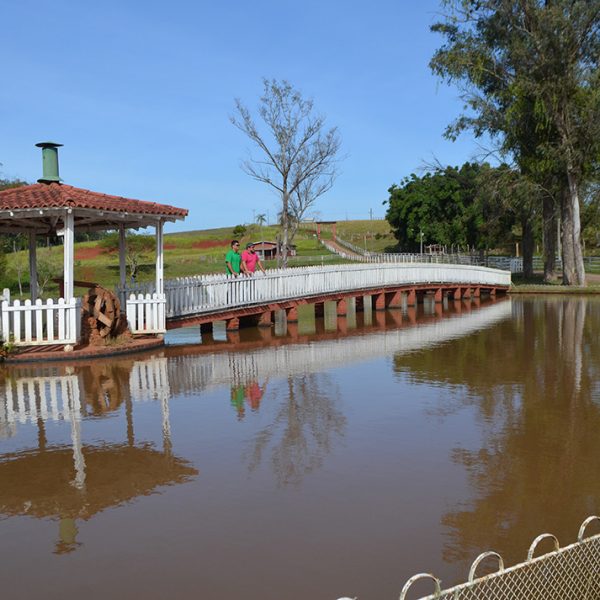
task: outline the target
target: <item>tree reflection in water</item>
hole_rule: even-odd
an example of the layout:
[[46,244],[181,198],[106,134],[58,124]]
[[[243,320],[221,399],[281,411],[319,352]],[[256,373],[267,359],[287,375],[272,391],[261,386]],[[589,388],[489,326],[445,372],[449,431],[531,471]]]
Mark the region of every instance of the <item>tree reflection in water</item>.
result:
[[346,424],[346,418],[336,405],[340,398],[340,391],[328,375],[321,373],[312,373],[287,378],[285,394],[272,422],[257,433],[252,442],[252,446],[246,457],[250,471],[257,469],[265,460],[269,460],[279,486],[300,483],[304,476],[321,467],[325,456],[329,453],[336,438],[343,436]]
[[[562,545],[573,542],[580,521],[600,508],[600,479],[594,475],[600,467],[600,406],[597,382],[600,378],[600,340],[597,333],[600,329],[600,303],[593,299],[513,300],[516,323],[507,322],[492,330],[484,330],[474,336],[453,341],[443,347],[443,360],[438,353],[427,352],[395,357],[395,367],[416,381],[440,381],[456,386],[458,401],[448,412],[472,406],[482,430],[480,448],[455,447],[451,460],[465,467],[473,490],[472,500],[447,512],[442,520],[447,530],[444,558],[447,562],[462,561],[466,567],[478,553],[490,549],[500,552],[510,564],[524,559],[529,542],[541,532],[548,531],[557,535]],[[493,370],[485,369],[483,355],[495,357]]]

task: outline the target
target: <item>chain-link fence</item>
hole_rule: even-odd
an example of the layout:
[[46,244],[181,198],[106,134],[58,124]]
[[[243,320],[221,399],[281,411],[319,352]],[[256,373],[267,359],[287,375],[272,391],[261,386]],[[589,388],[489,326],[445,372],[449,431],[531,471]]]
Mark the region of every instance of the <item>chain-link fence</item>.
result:
[[[421,579],[430,579],[435,588],[434,593],[419,600],[596,600],[600,600],[600,534],[585,538],[586,527],[593,521],[600,523],[600,517],[592,516],[585,520],[580,529],[577,542],[563,548],[559,547],[558,541],[552,534],[542,534],[532,542],[526,561],[509,568],[505,569],[501,556],[494,552],[487,552],[480,555],[474,562],[469,573],[468,582],[446,590],[441,590],[440,580],[430,574],[423,573],[414,576],[406,583],[400,595],[400,600],[409,600],[408,592],[414,582]],[[494,558],[498,565],[497,572],[476,579],[476,572],[480,563]],[[534,559],[534,553],[539,542],[548,538],[554,540],[555,550]]]

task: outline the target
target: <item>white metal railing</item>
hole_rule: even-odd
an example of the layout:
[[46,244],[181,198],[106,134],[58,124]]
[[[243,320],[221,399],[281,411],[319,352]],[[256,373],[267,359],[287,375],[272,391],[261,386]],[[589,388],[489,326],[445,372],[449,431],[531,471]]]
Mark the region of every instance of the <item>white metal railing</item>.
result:
[[[252,305],[258,305],[298,298],[309,298],[325,294],[350,292],[387,287],[435,283],[446,284],[458,284],[466,286],[509,286],[511,281],[510,272],[470,265],[415,263],[405,264],[392,263],[335,265],[269,270],[265,275],[257,274],[252,277],[234,277],[221,274],[179,278],[165,281],[166,317],[171,318],[204,313],[208,314],[226,309]],[[150,294],[153,290],[152,283],[125,289],[127,293]]]
[[133,334],[149,334],[164,333],[166,330],[165,307],[166,303],[166,298],[165,294],[149,293],[139,293],[136,295],[131,293],[127,300],[126,305],[126,311],[129,328]]
[[522,272],[522,258],[516,257],[490,256],[482,256],[478,254],[451,253],[435,254],[401,253],[385,253],[368,251],[340,238],[335,238],[338,245],[351,251],[351,255],[324,240],[320,241],[326,248],[344,258],[356,261],[373,263],[384,262],[413,263],[458,264],[484,266],[517,272]]
[[[544,533],[534,539],[529,549],[526,560],[506,569],[501,555],[492,551],[482,553],[474,561],[469,572],[468,581],[445,590],[441,590],[441,580],[429,573],[420,573],[410,578],[402,589],[399,599],[404,600],[413,584],[419,580],[429,580],[435,589],[434,593],[419,600],[513,600],[530,600],[535,598],[552,599],[564,598],[575,599],[591,599],[600,598],[600,534],[586,536],[586,529],[593,522],[600,523],[600,516],[589,516],[581,525],[576,542],[561,548],[558,539],[552,534]],[[498,563],[498,571],[481,577],[475,577],[481,561],[493,559]],[[534,558],[538,544],[544,539],[551,539],[554,544],[554,550]]]
[[11,303],[9,297],[1,301],[1,329],[2,341],[17,346],[26,346],[64,344],[75,344],[79,341],[81,325],[81,301],[78,297],[67,301],[61,297],[56,301],[49,299],[44,303],[40,298],[34,302],[28,299],[23,302],[16,300]]

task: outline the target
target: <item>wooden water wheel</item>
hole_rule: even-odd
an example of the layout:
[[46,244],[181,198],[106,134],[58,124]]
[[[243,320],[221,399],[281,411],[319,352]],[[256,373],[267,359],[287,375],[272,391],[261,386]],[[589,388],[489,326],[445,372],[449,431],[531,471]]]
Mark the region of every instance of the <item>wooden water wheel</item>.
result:
[[83,298],[82,306],[85,316],[91,319],[90,324],[90,329],[97,332],[102,339],[108,336],[114,336],[118,334],[121,317],[120,303],[118,297],[111,291],[96,284],[95,286],[90,288],[87,294]]

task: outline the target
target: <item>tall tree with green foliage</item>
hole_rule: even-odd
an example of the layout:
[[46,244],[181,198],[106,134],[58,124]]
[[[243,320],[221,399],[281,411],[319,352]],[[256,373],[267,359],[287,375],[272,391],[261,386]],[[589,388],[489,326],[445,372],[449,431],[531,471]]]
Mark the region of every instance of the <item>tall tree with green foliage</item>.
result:
[[421,237],[426,244],[439,244],[450,248],[455,247],[463,251],[475,249],[483,251],[504,241],[509,236],[515,215],[506,209],[498,187],[491,184],[499,178],[491,176],[494,170],[488,164],[466,163],[460,167],[440,167],[422,176],[412,175],[404,179],[400,185],[393,185],[389,190],[388,208],[386,218],[392,227],[400,249],[404,251],[417,251],[420,247]]
[[600,0],[446,0],[444,4],[448,11],[443,20],[431,28],[445,36],[445,43],[434,55],[430,65],[435,73],[461,87],[467,110],[445,132],[452,139],[465,129],[472,129],[477,137],[486,133],[499,142],[500,151],[513,156],[523,175],[548,191],[548,181],[557,181],[561,211],[563,268],[563,283],[570,285],[585,285],[581,243],[580,192],[582,185],[597,176],[600,151]]

